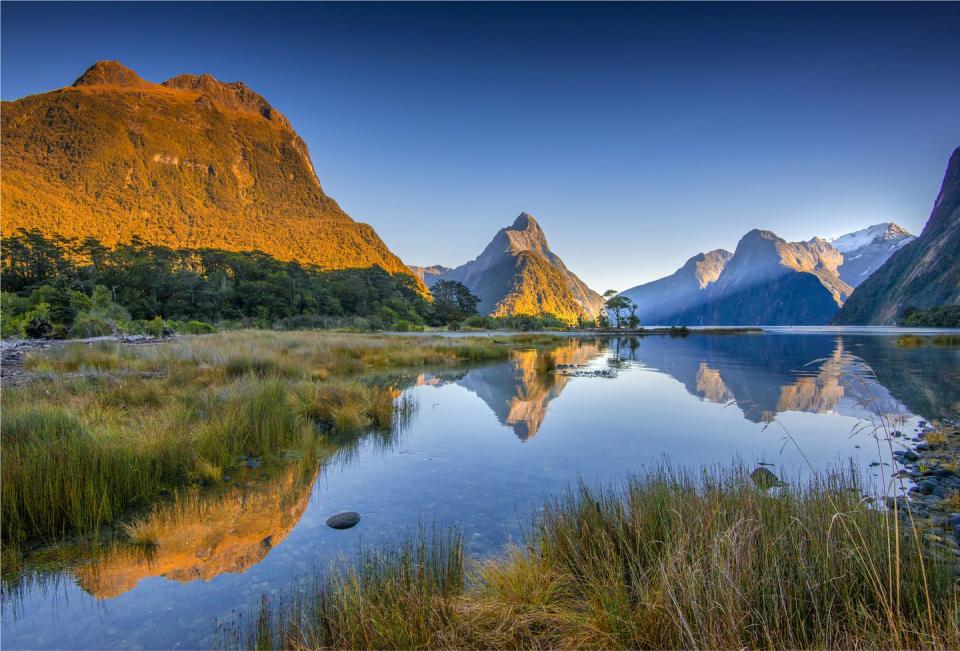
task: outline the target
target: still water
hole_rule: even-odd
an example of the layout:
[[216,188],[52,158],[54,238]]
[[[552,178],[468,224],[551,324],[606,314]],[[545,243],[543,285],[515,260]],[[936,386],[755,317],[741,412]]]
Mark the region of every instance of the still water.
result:
[[[420,525],[459,525],[469,554],[495,554],[506,542],[520,539],[536,507],[574,481],[610,483],[659,463],[695,467],[706,464],[769,463],[788,479],[852,460],[879,489],[889,468],[870,464],[886,460],[871,433],[882,415],[909,439],[923,420],[951,417],[960,404],[960,346],[899,338],[900,334],[833,331],[732,336],[651,337],[595,340],[571,339],[548,351],[558,370],[545,370],[544,350],[519,352],[511,361],[396,379],[414,410],[409,422],[391,437],[371,436],[323,469],[305,473],[293,470],[202,503],[194,517],[156,515],[149,525],[159,545],[150,557],[122,548],[76,564],[3,599],[2,648],[197,648],[211,645],[218,621],[228,623],[257,605],[262,594],[283,594],[299,577],[361,548],[387,543]],[[357,510],[363,517],[357,528],[338,532],[323,525],[329,514]]]

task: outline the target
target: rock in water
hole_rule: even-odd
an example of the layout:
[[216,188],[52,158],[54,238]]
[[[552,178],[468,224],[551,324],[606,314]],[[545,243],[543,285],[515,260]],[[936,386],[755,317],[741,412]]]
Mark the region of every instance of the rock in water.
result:
[[769,470],[763,467],[757,467],[751,474],[750,476],[753,482],[760,488],[765,490],[770,488],[779,484],[779,480],[775,474]]
[[330,517],[326,522],[326,525],[335,529],[346,529],[354,527],[359,522],[361,517],[359,513],[355,512],[343,512]]

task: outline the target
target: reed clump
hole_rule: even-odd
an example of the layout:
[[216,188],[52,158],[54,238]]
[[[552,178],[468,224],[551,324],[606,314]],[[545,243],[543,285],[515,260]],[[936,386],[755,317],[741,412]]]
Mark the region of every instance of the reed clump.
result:
[[707,470],[695,475],[663,469],[602,491],[581,485],[547,504],[524,546],[512,548],[500,558],[470,563],[464,583],[429,579],[463,575],[460,541],[419,552],[413,565],[403,553],[361,556],[353,570],[317,581],[284,602],[266,601],[253,626],[232,638],[237,645],[261,648],[915,648],[956,648],[960,642],[960,596],[950,560],[923,546],[922,536],[889,512],[874,507],[864,497],[855,473],[839,471],[801,486],[759,490],[743,469]]

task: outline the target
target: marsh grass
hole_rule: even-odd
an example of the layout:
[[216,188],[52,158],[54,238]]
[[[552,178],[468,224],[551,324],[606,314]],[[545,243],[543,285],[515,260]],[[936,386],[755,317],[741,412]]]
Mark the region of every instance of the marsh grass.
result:
[[896,554],[887,545],[896,528],[893,513],[871,507],[853,470],[816,477],[804,486],[759,490],[743,468],[686,473],[664,468],[615,487],[596,489],[581,484],[546,505],[523,547],[513,547],[500,557],[464,565],[458,537],[423,549],[424,540],[407,544],[398,552],[361,556],[351,571],[316,580],[283,602],[265,601],[258,617],[228,640],[231,645],[264,648],[956,648],[960,642],[958,596],[952,561],[923,548],[921,537],[900,527]]
[[456,531],[426,533],[423,529],[394,547],[361,552],[357,565],[343,569],[333,568],[327,576],[311,578],[302,591],[273,604],[265,598],[250,629],[227,628],[220,631],[225,646],[252,646],[263,649],[284,648],[436,648],[446,639],[439,635],[453,621],[455,600],[464,590],[464,567],[462,539]]
[[383,432],[395,426],[398,390],[366,381],[366,376],[384,369],[447,366],[508,358],[517,347],[551,343],[552,338],[525,338],[523,342],[495,342],[484,338],[401,337],[298,332],[236,331],[201,337],[184,337],[156,345],[126,345],[118,343],[70,344],[28,354],[24,366],[27,380],[2,392],[2,542],[14,544],[58,541],[73,533],[93,535],[105,524],[115,524],[183,486],[215,484],[247,457],[261,458],[267,465],[281,463],[284,452],[320,444],[330,452],[367,432]]

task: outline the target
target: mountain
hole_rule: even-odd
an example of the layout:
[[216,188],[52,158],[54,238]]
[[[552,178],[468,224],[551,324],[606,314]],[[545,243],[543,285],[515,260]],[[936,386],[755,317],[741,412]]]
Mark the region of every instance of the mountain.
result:
[[844,256],[825,240],[818,237],[806,242],[788,242],[769,231],[754,229],[742,237],[733,254],[719,249],[693,257],[673,275],[624,292],[638,303],[637,298],[643,301],[638,314],[644,324],[681,325],[815,325],[828,323],[853,289],[839,278],[838,270]]
[[714,284],[708,287],[709,299],[704,308],[695,313],[706,323],[721,325],[815,325],[828,323],[852,290],[840,277],[837,270],[843,260],[842,255],[825,240],[818,238],[805,242],[787,242],[769,231],[755,229],[747,233],[740,241],[733,255]]
[[367,224],[355,223],[321,188],[305,144],[282,114],[241,82],[224,83],[208,75],[180,75],[160,84],[148,82],[118,62],[102,61],[90,67],[72,86],[2,103],[2,204],[4,236],[23,228],[71,238],[94,237],[111,246],[137,237],[148,243],[178,248],[256,249],[283,260],[295,260],[328,269],[365,268],[378,265],[391,273],[413,274]]
[[676,323],[675,318],[679,313],[692,313],[702,307],[708,296],[707,287],[717,280],[733,254],[723,249],[719,249],[706,253],[701,253],[691,258],[672,275],[626,290],[622,294],[632,300],[638,307],[636,314],[642,323],[648,325],[671,325]]
[[915,237],[897,224],[888,222],[875,225],[861,230],[828,240],[842,254],[844,259],[838,270],[841,279],[849,285],[855,288],[879,268],[896,251],[915,239]]
[[960,146],[951,155],[941,187],[929,219],[920,235],[894,253],[880,268],[858,287],[833,321],[838,324],[894,324],[907,307],[924,308],[960,303]]
[[551,314],[568,323],[575,323],[578,317],[595,318],[603,308],[603,298],[583,283],[578,277],[568,270],[560,258],[550,250],[544,233],[535,219],[527,213],[521,213],[511,226],[501,229],[477,258],[458,267],[433,277],[433,283],[437,280],[453,280],[461,282],[480,298],[479,311],[493,316],[536,315]]

